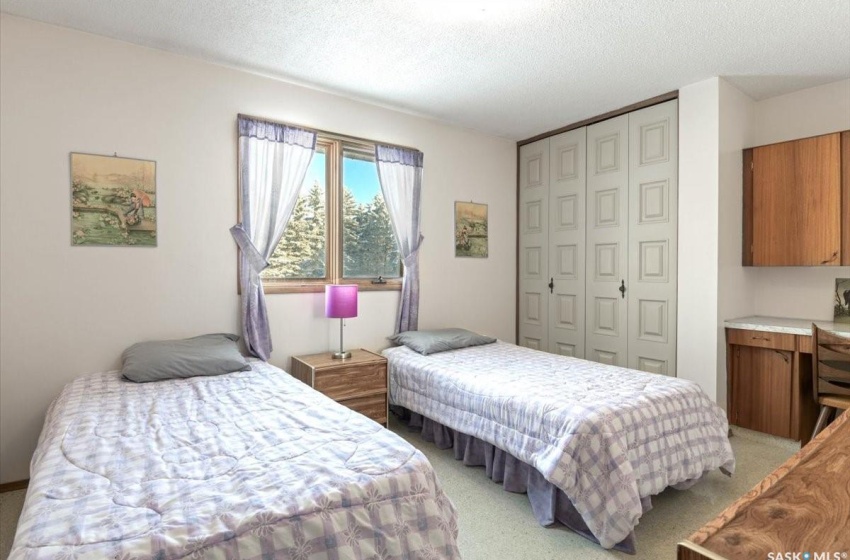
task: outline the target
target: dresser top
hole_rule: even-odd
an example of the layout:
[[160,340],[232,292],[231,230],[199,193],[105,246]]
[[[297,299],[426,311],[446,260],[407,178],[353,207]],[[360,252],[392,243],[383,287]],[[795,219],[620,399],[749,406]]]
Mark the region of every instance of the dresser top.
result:
[[[850,468],[850,456],[846,451],[850,443],[850,412],[844,412],[818,436],[765,478],[755,487],[681,544],[688,549],[694,544],[723,558],[768,558],[769,551],[798,550],[818,550],[822,543],[829,543],[826,550],[845,551],[850,547],[850,533],[845,529],[849,495],[845,492],[835,492],[840,488],[846,488],[846,474]],[[708,555],[694,555],[687,558],[706,558]]]
[[297,360],[313,368],[318,369],[330,367],[347,366],[359,364],[379,362],[382,363],[386,361],[386,358],[379,354],[363,349],[351,349],[352,358],[340,359],[333,358],[333,352],[331,351],[309,355],[297,356],[292,357],[293,360]]
[[850,337],[850,323],[836,323],[827,321],[757,316],[751,316],[724,321],[724,325],[728,328],[792,334],[808,336],[812,336],[812,323],[816,323],[818,327],[836,334]]

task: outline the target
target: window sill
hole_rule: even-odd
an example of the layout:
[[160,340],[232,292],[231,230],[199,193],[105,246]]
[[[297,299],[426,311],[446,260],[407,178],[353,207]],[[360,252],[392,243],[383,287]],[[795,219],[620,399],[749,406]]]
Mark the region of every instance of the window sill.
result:
[[[301,284],[293,282],[281,283],[268,281],[263,283],[263,290],[265,294],[310,293],[321,293],[325,291],[325,285],[333,284],[332,282],[312,283],[305,283]],[[341,284],[357,284],[360,292],[373,291],[401,291],[402,285],[401,279],[387,280],[385,284],[374,284],[369,280],[356,280],[344,279],[339,282]]]

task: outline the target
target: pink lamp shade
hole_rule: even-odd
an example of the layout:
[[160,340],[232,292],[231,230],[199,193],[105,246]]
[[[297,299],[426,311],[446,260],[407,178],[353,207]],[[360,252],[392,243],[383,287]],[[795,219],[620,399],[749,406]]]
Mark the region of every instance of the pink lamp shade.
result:
[[358,285],[325,285],[326,305],[325,310],[327,318],[350,318],[357,317],[358,309]]

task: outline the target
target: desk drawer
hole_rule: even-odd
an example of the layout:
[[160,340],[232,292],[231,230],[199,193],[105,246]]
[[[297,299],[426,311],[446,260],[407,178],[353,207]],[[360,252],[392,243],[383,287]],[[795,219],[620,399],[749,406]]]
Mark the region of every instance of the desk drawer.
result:
[[792,334],[739,329],[727,329],[727,343],[736,345],[766,348],[779,350],[796,351],[796,336]]

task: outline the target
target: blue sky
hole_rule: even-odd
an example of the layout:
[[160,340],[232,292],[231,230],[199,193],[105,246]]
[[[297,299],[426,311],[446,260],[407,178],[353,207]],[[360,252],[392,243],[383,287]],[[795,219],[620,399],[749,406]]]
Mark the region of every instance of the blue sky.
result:
[[[343,183],[352,193],[358,202],[363,203],[371,201],[380,190],[376,167],[373,162],[344,158],[343,163]],[[325,155],[318,151],[314,156],[306,175],[304,183],[304,193],[317,181],[323,186],[325,182]]]

